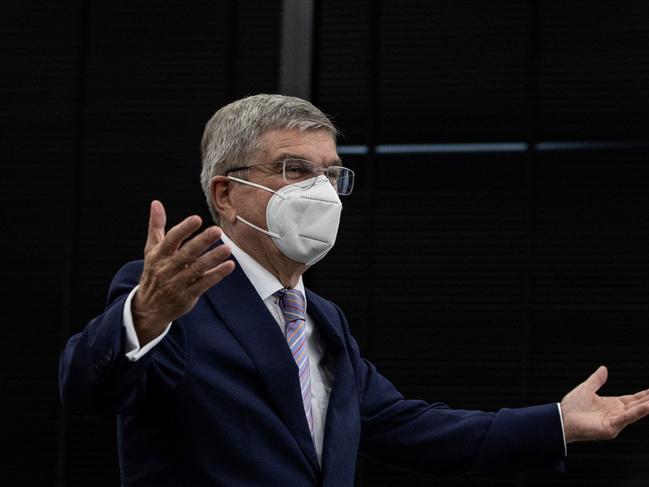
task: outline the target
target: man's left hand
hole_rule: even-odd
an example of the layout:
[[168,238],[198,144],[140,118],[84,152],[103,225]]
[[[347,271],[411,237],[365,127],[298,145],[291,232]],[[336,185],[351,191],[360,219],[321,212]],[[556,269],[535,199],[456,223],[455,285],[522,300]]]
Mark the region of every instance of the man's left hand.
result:
[[630,395],[615,397],[606,397],[600,396],[596,393],[606,382],[608,374],[607,367],[601,366],[585,381],[570,392],[562,399],[561,404],[566,442],[611,439],[616,437],[625,427],[649,414],[649,389]]

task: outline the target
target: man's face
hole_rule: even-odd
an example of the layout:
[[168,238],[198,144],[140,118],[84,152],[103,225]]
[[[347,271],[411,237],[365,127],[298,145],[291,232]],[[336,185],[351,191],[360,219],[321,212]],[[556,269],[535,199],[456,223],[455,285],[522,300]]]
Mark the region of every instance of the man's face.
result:
[[[287,184],[282,175],[274,164],[267,164],[281,161],[288,158],[296,158],[309,161],[323,168],[333,165],[342,165],[337,153],[334,140],[327,131],[302,132],[298,130],[278,130],[265,133],[261,140],[263,148],[252,161],[241,161],[241,165],[250,165],[265,164],[248,169],[248,180],[277,191]],[[269,192],[243,184],[231,183],[231,196],[239,216],[266,230],[266,210],[269,199],[274,195]],[[247,246],[249,253],[263,252],[266,256],[275,260],[287,259],[274,244],[271,238],[239,222],[236,226],[238,244]]]

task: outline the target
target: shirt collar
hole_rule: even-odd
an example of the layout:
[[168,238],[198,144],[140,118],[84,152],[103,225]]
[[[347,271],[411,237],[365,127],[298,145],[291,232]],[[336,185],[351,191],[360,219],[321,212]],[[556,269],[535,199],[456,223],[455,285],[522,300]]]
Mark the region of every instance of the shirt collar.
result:
[[[232,254],[239,264],[242,270],[253,286],[263,301],[274,295],[278,291],[285,288],[282,284],[275,275],[274,275],[238,246],[223,232],[221,236],[222,241],[230,247]],[[306,297],[302,276],[300,276],[298,282],[294,288],[298,290]]]

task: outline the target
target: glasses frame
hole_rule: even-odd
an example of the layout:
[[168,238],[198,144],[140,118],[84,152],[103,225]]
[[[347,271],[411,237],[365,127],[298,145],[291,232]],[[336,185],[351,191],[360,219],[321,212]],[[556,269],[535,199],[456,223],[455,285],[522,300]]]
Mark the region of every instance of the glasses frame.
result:
[[332,183],[338,194],[342,196],[346,196],[352,193],[354,185],[355,174],[353,170],[343,166],[329,166],[325,168],[319,166],[313,162],[305,159],[289,157],[285,159],[268,163],[252,164],[249,165],[236,167],[228,170],[225,174],[226,176],[233,172],[262,166],[266,166],[282,164],[282,170],[281,172],[283,180],[288,184],[298,184],[300,183],[286,177],[286,161],[296,161],[305,162],[317,168],[316,176],[320,174],[326,175],[327,171],[331,169],[342,170],[351,175],[351,183],[349,191],[342,193],[340,192],[338,187]]

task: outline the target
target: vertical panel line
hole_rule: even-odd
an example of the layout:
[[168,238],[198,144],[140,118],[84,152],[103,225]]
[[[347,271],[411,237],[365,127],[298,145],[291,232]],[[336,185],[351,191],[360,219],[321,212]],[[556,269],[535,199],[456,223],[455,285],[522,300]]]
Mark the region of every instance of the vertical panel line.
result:
[[[528,63],[526,85],[528,119],[527,128],[527,146],[526,183],[527,224],[525,286],[525,294],[523,298],[525,311],[525,319],[521,327],[520,342],[520,401],[524,406],[530,403],[530,388],[533,332],[535,325],[534,303],[535,299],[535,244],[536,222],[536,183],[537,153],[536,146],[538,139],[538,94],[539,60],[538,5],[536,0],[530,0],[528,16]],[[520,473],[519,478],[519,485],[523,486],[527,485],[528,473]]]
[[314,0],[283,0],[282,6],[281,23],[279,85],[281,94],[296,96],[307,100],[311,98],[312,74],[313,33],[314,19]]
[[[61,274],[62,282],[61,344],[60,349],[62,350],[72,330],[71,324],[74,306],[73,283],[76,272],[76,259],[78,255],[80,232],[80,216],[82,188],[84,150],[85,130],[84,119],[87,76],[88,8],[86,0],[81,0],[78,5],[77,26],[77,36],[78,44],[77,59],[76,100],[73,108],[75,121],[75,154],[73,159],[71,189],[68,201],[69,206],[64,227],[65,236],[63,269]],[[57,479],[56,484],[61,487],[68,485],[69,469],[69,420],[59,401],[57,432]]]
[[[375,148],[379,143],[378,121],[380,110],[379,97],[380,93],[379,86],[380,9],[378,1],[368,0],[368,10],[369,33],[367,46],[368,56],[368,101],[367,105],[368,109],[366,124],[368,151],[365,161],[366,192],[365,203],[365,234],[371,237],[365,240],[366,246],[365,258],[364,319],[360,332],[359,340],[365,355],[372,355],[371,335],[370,331],[376,319],[376,314],[374,309],[375,301],[376,277],[376,240],[380,237],[377,233],[376,196],[375,185],[378,175],[378,168]],[[357,467],[356,484],[361,485],[367,485],[366,463],[359,457]]]
[[237,42],[238,16],[238,4],[237,0],[230,0],[227,5],[227,28],[226,41],[227,43],[225,51],[226,62],[225,89],[226,100],[229,102],[234,100],[236,96],[237,78]]

